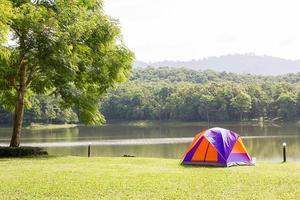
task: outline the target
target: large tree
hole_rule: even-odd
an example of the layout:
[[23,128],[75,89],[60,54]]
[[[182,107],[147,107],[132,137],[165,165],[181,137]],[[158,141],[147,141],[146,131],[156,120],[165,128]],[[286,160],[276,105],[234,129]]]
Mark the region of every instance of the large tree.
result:
[[103,122],[104,118],[99,112],[99,98],[106,90],[117,82],[123,81],[129,74],[133,60],[133,54],[127,49],[122,40],[118,23],[104,13],[102,0],[0,0],[0,99],[7,109],[11,109],[15,112],[13,131],[10,146],[19,147],[24,108],[29,96],[37,94],[55,95],[61,99],[61,106],[65,108],[73,107],[78,111],[80,120],[87,124],[94,124]]

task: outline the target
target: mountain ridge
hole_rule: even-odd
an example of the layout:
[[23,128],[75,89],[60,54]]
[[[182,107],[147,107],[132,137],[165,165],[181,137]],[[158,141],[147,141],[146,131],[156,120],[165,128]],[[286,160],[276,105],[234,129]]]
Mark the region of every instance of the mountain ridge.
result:
[[205,70],[209,69],[221,72],[223,71],[228,72],[232,72],[242,74],[248,73],[258,75],[279,75],[291,73],[295,73],[300,72],[300,60],[293,60],[276,57],[272,56],[264,55],[261,56],[251,53],[247,54],[234,54],[219,56],[220,57],[214,56],[201,59],[184,61],[179,61],[167,60],[155,62],[150,62],[136,61],[133,67],[142,68],[150,66],[153,67],[166,67],[185,68],[197,70]]

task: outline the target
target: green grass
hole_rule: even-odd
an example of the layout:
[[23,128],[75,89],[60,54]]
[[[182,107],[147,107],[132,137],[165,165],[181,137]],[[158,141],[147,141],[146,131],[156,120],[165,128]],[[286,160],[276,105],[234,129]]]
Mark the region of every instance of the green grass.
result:
[[4,159],[0,159],[0,199],[220,199],[224,200],[229,199],[300,199],[300,163],[258,163],[257,166],[222,168],[186,167],[179,165],[179,160],[167,159],[135,158],[94,158],[70,157],[52,157],[46,158]]
[[75,124],[45,124],[35,123],[31,123],[30,125],[26,127],[26,129],[37,130],[52,129],[59,129],[68,128],[72,128],[78,126]]

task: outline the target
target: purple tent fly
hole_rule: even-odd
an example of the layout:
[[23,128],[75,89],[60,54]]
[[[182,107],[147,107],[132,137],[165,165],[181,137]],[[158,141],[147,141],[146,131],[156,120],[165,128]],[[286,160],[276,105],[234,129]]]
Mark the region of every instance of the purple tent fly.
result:
[[240,136],[236,133],[232,131],[226,129],[220,128],[211,128],[200,133],[196,135],[193,141],[186,151],[182,164],[204,165],[215,166],[222,166],[226,167],[236,165],[255,165],[255,159],[252,160],[245,147]]

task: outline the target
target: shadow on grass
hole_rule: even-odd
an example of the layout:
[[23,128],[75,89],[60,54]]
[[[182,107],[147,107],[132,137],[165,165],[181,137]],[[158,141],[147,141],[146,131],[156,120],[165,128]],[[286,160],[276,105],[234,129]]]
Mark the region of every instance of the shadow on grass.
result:
[[219,165],[219,166],[208,165],[192,164],[186,164],[180,163],[179,165],[185,168],[201,168],[210,169],[223,168],[227,168],[242,167],[253,167],[256,165],[239,165],[223,166]]
[[225,166],[217,166],[203,165],[191,164],[187,165],[183,164],[179,164],[181,167],[186,168],[198,168],[209,169],[213,169],[228,168]]

